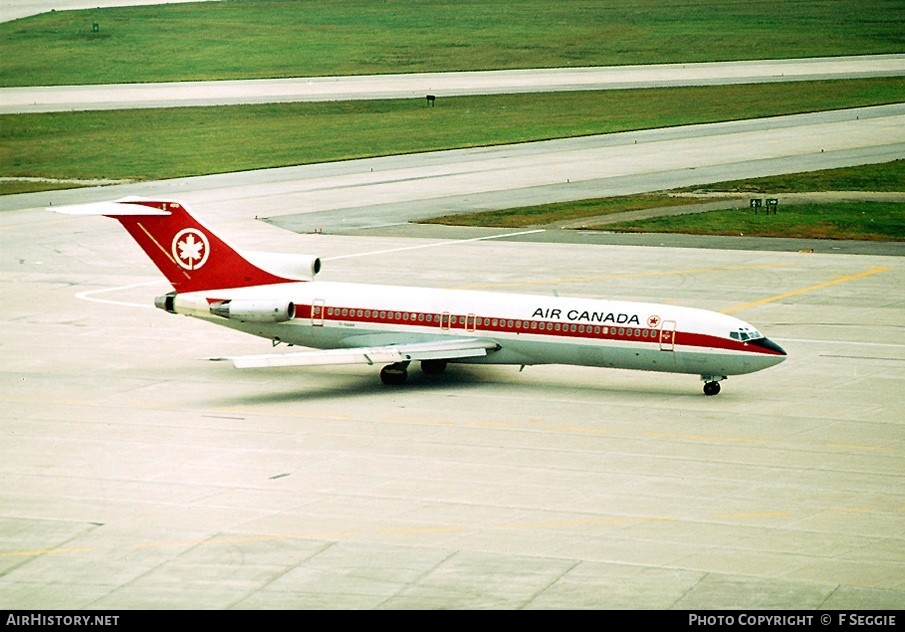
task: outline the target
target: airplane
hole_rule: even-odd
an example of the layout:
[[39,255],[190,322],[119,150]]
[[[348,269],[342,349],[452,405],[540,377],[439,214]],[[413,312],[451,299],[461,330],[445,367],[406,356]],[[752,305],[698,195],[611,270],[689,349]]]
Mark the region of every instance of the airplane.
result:
[[281,343],[308,350],[217,358],[231,361],[238,368],[342,364],[383,364],[379,377],[387,386],[405,383],[410,363],[418,361],[424,374],[440,374],[451,363],[526,365],[551,364],[591,366],[701,375],[706,396],[719,394],[721,381],[729,376],[752,373],[781,363],[788,354],[749,324],[732,316],[701,309],[662,304],[452,289],[437,289],[329,282],[313,279],[322,266],[317,256],[240,252],[225,243],[177,201],[127,197],[119,200],[47,209],[61,213],[105,216],[118,220],[168,280],[174,290],[154,299],[155,306],[170,313],[185,315],[268,339],[274,347]]

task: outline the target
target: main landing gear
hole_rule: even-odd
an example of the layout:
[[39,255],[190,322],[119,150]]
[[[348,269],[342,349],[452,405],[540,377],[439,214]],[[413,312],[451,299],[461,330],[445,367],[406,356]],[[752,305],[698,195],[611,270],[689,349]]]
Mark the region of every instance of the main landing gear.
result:
[[436,359],[432,360],[421,360],[421,368],[424,373],[428,375],[438,375],[443,373],[446,369],[448,363],[447,360],[441,359]]
[[380,372],[380,378],[383,383],[387,385],[402,385],[407,379],[407,369],[409,362],[399,362],[388,365],[382,368]]
[[[407,369],[410,362],[405,361],[391,364],[382,368],[380,372],[380,379],[384,384],[393,386],[403,384],[407,379]],[[447,361],[442,359],[434,360],[421,360],[421,368],[424,373],[428,375],[438,375],[444,372],[447,366]]]
[[702,375],[701,378],[705,383],[703,389],[704,394],[707,396],[715,396],[720,392],[721,388],[719,382],[724,379],[726,379],[726,376],[722,376]]

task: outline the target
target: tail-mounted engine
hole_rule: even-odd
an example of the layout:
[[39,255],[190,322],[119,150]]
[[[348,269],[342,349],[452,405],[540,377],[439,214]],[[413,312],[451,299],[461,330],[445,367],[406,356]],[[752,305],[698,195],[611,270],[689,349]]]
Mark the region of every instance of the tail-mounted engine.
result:
[[310,255],[248,251],[243,251],[243,255],[252,263],[272,273],[295,279],[312,279],[320,272],[322,265],[320,258]]
[[180,295],[175,292],[171,292],[155,298],[155,306],[170,313],[204,318],[212,315],[240,322],[257,323],[276,323],[288,321],[295,317],[295,303],[284,301],[252,300],[245,299],[216,301],[211,303],[201,296],[185,295]]
[[169,313],[176,314],[177,312],[175,308],[175,300],[177,295],[176,292],[170,292],[166,294],[156,297],[154,303],[156,308],[165,310]]
[[295,315],[295,305],[291,302],[280,302],[253,300],[227,300],[210,304],[209,310],[211,314],[232,320],[243,322],[266,323],[276,323],[291,320]]

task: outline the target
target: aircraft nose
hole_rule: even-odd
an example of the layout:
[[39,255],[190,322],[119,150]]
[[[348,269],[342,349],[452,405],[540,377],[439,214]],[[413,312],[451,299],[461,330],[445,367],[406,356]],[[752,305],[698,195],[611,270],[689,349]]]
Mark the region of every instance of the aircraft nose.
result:
[[761,344],[761,346],[773,352],[778,355],[782,356],[783,360],[787,355],[786,351],[776,343],[771,340],[767,338],[764,338]]

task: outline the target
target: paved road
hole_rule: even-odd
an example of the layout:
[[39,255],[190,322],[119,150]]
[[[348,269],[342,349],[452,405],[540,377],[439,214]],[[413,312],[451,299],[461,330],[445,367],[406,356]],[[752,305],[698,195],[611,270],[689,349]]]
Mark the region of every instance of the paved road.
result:
[[440,98],[445,96],[539,92],[763,83],[889,76],[905,76],[905,55],[875,55],[874,56],[710,63],[558,69],[444,73],[418,73],[395,75],[305,78],[266,80],[12,88],[0,88],[0,113],[13,113],[288,102],[402,98],[424,98],[428,93]]
[[0,0],[0,22],[5,22],[46,12],[52,10],[56,11],[81,9],[104,8],[119,6],[131,6],[164,4],[184,2],[209,1],[214,0]]

